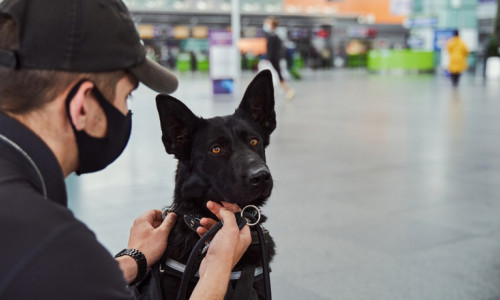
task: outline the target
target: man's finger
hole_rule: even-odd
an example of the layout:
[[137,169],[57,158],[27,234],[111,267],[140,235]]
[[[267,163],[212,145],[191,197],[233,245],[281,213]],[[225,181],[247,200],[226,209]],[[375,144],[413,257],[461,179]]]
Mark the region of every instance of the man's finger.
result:
[[219,213],[222,206],[219,204],[213,201],[208,201],[207,204],[207,208],[220,219],[221,219],[221,217]]
[[145,221],[151,224],[153,223],[155,216],[155,211],[153,210],[148,210],[135,219],[136,222],[141,222]]
[[240,238],[247,246],[250,245],[250,244],[252,240],[251,236],[250,227],[247,225],[245,225],[240,231]]
[[241,210],[241,208],[235,203],[231,203],[223,201],[221,201],[223,207],[234,213],[240,212]]
[[154,215],[155,220],[160,220],[161,222],[162,218],[162,211],[157,209],[154,210],[155,215],[155,217]]
[[233,213],[228,210],[224,208],[219,209],[219,213],[221,217],[225,227],[226,225],[230,227],[237,226],[236,221],[236,219]]
[[162,218],[162,210],[152,209],[147,211],[137,218],[138,221],[143,222],[145,222],[144,221],[153,226],[153,228],[156,228],[161,225],[163,221]]
[[207,233],[209,231],[204,227],[200,227],[202,226],[198,227],[196,231],[197,231],[198,235],[201,237]]
[[159,228],[166,231],[166,232],[170,232],[170,231],[174,226],[176,222],[177,215],[175,213],[171,212],[167,214],[167,215],[160,226],[157,228]]
[[210,229],[215,225],[217,224],[217,221],[211,218],[203,218],[200,220],[200,224],[204,227]]

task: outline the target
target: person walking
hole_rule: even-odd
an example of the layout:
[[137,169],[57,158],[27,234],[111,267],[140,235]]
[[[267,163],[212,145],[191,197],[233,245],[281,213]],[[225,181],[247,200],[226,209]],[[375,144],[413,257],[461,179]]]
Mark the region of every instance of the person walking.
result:
[[453,37],[449,39],[447,43],[446,48],[449,54],[449,63],[448,70],[454,87],[458,86],[460,79],[461,74],[467,67],[467,57],[469,52],[463,40],[459,36],[459,31],[454,29]]
[[278,75],[280,83],[285,92],[285,98],[290,101],[295,95],[295,90],[290,87],[285,80],[282,75],[280,64],[281,57],[281,53],[283,48],[283,44],[281,40],[275,31],[279,23],[278,19],[274,17],[269,17],[264,20],[263,26],[263,30],[266,35],[267,45],[267,53],[266,57],[276,71]]
[[[128,247],[114,257],[100,244],[91,230],[74,216],[69,208],[64,178],[74,172],[79,175],[102,170],[119,156],[127,145],[131,130],[131,113],[128,109],[127,98],[140,82],[160,93],[172,93],[178,85],[175,75],[146,57],[146,53],[129,11],[121,0],[2,0],[0,4],[0,271],[0,299],[133,299],[136,285],[145,277],[149,268],[160,259],[167,246],[168,236],[177,218],[172,212],[163,221],[161,210],[150,210],[138,217],[130,229]],[[232,269],[251,243],[251,237],[248,225],[239,231],[233,212],[237,207],[223,207],[211,203],[209,209],[224,221],[224,226],[215,236],[199,271],[200,278],[191,299],[223,299]]]

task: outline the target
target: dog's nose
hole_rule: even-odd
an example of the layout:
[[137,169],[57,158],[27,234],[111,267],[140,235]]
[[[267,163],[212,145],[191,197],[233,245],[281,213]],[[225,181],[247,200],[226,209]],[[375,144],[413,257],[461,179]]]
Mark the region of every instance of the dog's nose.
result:
[[271,175],[269,171],[267,170],[259,169],[254,172],[251,173],[249,177],[249,183],[253,186],[264,186],[270,183],[271,179]]

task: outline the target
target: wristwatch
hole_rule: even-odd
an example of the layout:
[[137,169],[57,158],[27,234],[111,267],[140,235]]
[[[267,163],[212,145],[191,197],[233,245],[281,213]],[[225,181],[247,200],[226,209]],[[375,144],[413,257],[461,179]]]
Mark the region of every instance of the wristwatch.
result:
[[143,280],[146,275],[147,271],[147,260],[144,255],[143,253],[136,249],[124,249],[114,256],[116,258],[126,255],[127,255],[131,257],[136,261],[138,268],[138,272],[136,277],[134,281],[133,281],[128,285],[135,285],[141,281]]

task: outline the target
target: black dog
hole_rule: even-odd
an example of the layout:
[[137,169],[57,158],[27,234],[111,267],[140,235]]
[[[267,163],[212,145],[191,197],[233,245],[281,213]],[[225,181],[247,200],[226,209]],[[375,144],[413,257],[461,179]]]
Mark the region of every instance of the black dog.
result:
[[[175,155],[178,160],[173,206],[173,210],[178,216],[177,223],[169,237],[167,250],[158,267],[159,272],[154,274],[156,265],[152,271],[153,277],[158,276],[162,299],[175,299],[178,291],[182,274],[178,266],[186,263],[190,253],[199,238],[196,232],[197,220],[203,217],[217,218],[205,207],[208,200],[236,203],[242,208],[250,204],[261,207],[272,193],[273,181],[265,160],[265,149],[270,141],[270,135],[276,127],[276,115],[274,109],[274,94],[272,78],[270,71],[263,71],[257,75],[248,87],[239,106],[233,115],[205,119],[197,117],[181,102],[171,96],[161,95],[156,97],[162,132],[162,139],[167,153]],[[260,244],[252,244],[235,268],[247,274],[250,272],[250,287],[235,291],[236,282],[231,282],[225,299],[256,299],[265,297],[262,276],[253,271],[261,265]],[[266,236],[269,262],[275,254],[275,247],[272,237]],[[188,297],[197,282],[193,281],[189,286]],[[262,215],[261,223],[267,219]]]

